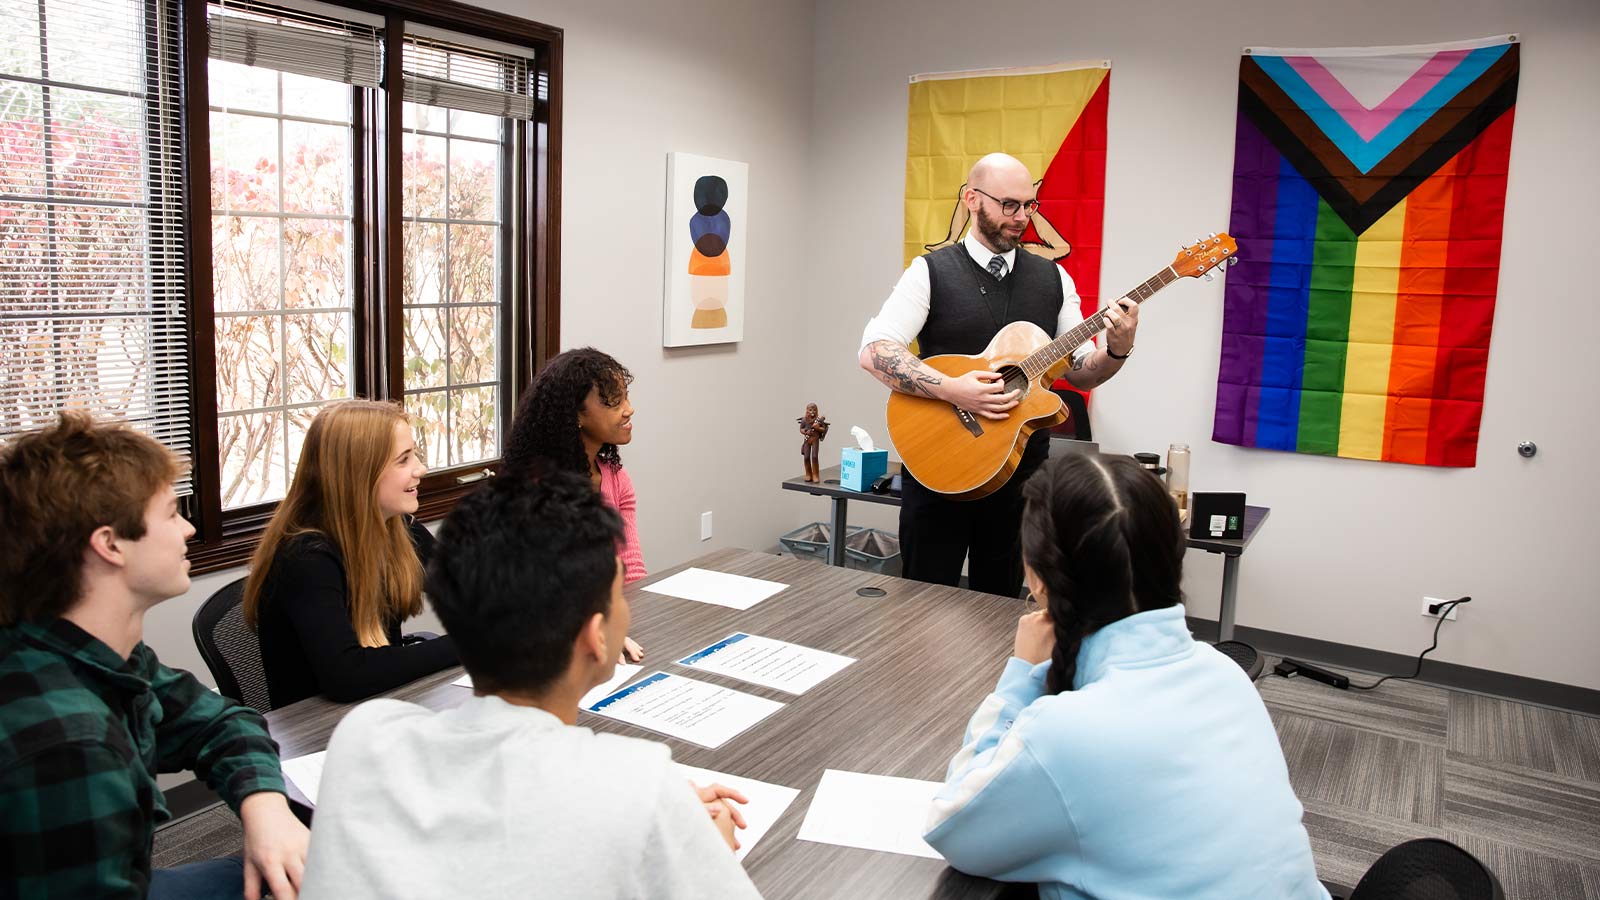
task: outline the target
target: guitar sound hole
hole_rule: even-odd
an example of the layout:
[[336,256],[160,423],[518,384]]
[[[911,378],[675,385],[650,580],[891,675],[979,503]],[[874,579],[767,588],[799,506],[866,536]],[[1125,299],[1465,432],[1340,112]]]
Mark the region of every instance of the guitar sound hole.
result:
[[1013,365],[1008,365],[996,370],[1002,375],[1006,392],[1020,391],[1016,399],[1019,403],[1027,398],[1032,384],[1020,367]]

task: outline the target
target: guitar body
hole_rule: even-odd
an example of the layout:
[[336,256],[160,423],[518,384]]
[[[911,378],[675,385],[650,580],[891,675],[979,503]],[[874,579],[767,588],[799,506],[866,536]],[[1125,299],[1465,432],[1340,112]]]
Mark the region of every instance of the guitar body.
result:
[[998,370],[1006,375],[1007,389],[1023,388],[1018,404],[1003,421],[971,415],[944,401],[897,392],[890,394],[887,411],[889,433],[903,462],[919,482],[931,490],[963,500],[979,499],[994,492],[1006,483],[1020,464],[1027,440],[1035,431],[1067,421],[1067,414],[1059,397],[1049,390],[1053,372],[1030,382],[1017,365],[1052,340],[1044,331],[1028,321],[1006,325],[980,355],[951,354],[923,359],[924,364],[954,378],[972,371]]

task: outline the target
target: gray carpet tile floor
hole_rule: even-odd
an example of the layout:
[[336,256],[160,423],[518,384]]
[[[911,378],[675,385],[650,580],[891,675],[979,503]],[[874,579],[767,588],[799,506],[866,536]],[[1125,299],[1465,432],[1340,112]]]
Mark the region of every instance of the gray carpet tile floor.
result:
[[[1389,681],[1373,692],[1340,691],[1314,681],[1266,676],[1256,683],[1277,727],[1294,788],[1302,801],[1320,876],[1330,882],[1352,886],[1385,849],[1420,836],[1445,838],[1467,849],[1494,870],[1511,900],[1600,900],[1600,718],[1405,681]],[[155,865],[167,866],[241,851],[243,835],[237,820],[225,807],[216,807],[160,829],[155,838]]]

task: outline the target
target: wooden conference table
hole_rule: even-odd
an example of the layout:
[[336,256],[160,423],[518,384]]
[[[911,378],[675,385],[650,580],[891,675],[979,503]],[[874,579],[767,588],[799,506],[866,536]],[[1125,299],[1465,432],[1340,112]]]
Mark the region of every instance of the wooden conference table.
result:
[[[1186,544],[1190,548],[1223,555],[1224,561],[1219,609],[1218,642],[1233,639],[1240,558],[1270,513],[1270,507],[1246,506],[1243,536],[1238,539],[1202,538],[1186,537]],[[831,498],[832,507],[827,558],[829,565],[842,566],[846,563],[843,536],[847,534],[848,522],[847,503],[852,500],[895,506],[902,504],[898,496],[849,490],[840,486],[840,467],[834,466],[820,470],[821,482],[807,482],[802,475],[781,482],[782,489]],[[888,473],[892,475],[901,473],[901,462],[889,462]]]
[[[632,610],[632,635],[647,649],[643,675],[656,671],[675,672],[786,703],[786,707],[713,751],[581,711],[580,726],[668,743],[678,762],[799,789],[801,793],[745,859],[745,867],[766,898],[879,897],[989,898],[1012,895],[1019,887],[963,875],[937,860],[796,840],[824,768],[939,781],[959,745],[967,720],[996,681],[1010,650],[1022,604],[1016,600],[745,550],[727,548],[627,587]],[[669,663],[737,630],[853,657],[857,662],[798,697],[705,672],[692,672]],[[744,612],[642,591],[641,587],[691,565],[788,584],[788,588]],[[285,759],[324,750],[334,726],[352,706],[314,697],[267,714],[268,723]],[[451,684],[462,672],[454,667],[386,694],[436,710],[452,707],[470,695],[469,690]],[[857,597],[858,587],[881,587],[886,597]]]

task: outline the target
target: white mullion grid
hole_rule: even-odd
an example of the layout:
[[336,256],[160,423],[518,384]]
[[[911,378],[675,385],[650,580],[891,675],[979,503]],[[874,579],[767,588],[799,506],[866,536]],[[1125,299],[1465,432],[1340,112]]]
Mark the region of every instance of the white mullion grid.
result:
[[219,412],[219,419],[232,418],[237,418],[249,415],[258,415],[266,413],[283,413],[287,421],[287,412],[320,407],[326,404],[327,400],[313,400],[296,403],[287,403],[279,405],[246,408]]
[[443,392],[460,391],[489,387],[498,388],[501,384],[497,381],[486,381],[461,384],[452,386],[425,388],[405,391],[405,396],[419,396]]
[[[149,202],[135,200],[123,201],[86,198],[77,199],[63,196],[39,195],[0,194],[0,202],[29,203],[47,206],[77,206],[145,210],[152,206]],[[46,172],[46,189],[49,185],[49,176]]]
[[348,313],[352,311],[352,307],[310,307],[290,309],[284,307],[274,309],[244,310],[232,310],[213,313],[216,318],[283,317],[291,315],[313,315],[325,313]]
[[[453,320],[447,307],[443,313],[445,357],[446,391],[445,423],[446,427],[446,457],[449,465],[456,464],[454,445],[451,439],[453,434],[453,411],[455,392],[450,389],[453,384],[452,333]],[[451,278],[451,247],[452,227],[450,223],[452,193],[451,188],[451,157],[452,147],[451,138],[447,135],[444,140],[445,146],[444,233],[443,286],[446,303],[453,296]],[[446,131],[452,131],[450,111],[445,112]],[[447,59],[447,74],[450,68]]]
[[287,437],[288,423],[287,406],[290,396],[287,360],[286,283],[286,265],[284,246],[286,238],[283,215],[285,207],[284,185],[285,157],[284,149],[283,92],[283,73],[275,72],[277,120],[276,128],[278,159],[277,172],[279,289],[278,294],[278,323],[280,335],[280,433],[285,491],[290,483],[290,466],[287,449]]
[[[240,109],[224,106],[211,106],[209,111],[238,116],[271,119],[308,124],[328,125],[349,128],[353,126],[351,122],[296,115],[285,113],[273,113],[244,109]],[[282,73],[277,73],[281,94],[281,87]]]
[[214,210],[214,214],[243,218],[271,218],[283,220],[308,220],[337,221],[348,223],[353,221],[353,216],[342,214],[293,212],[281,211],[276,212],[253,210],[237,210],[225,208],[220,210]]
[[[458,219],[449,217],[447,208],[445,217],[433,217],[419,216],[409,217],[408,221],[433,224],[455,224],[500,226],[500,222],[492,220]],[[448,149],[447,151],[447,164],[448,162]],[[446,201],[448,206],[448,193]]]

